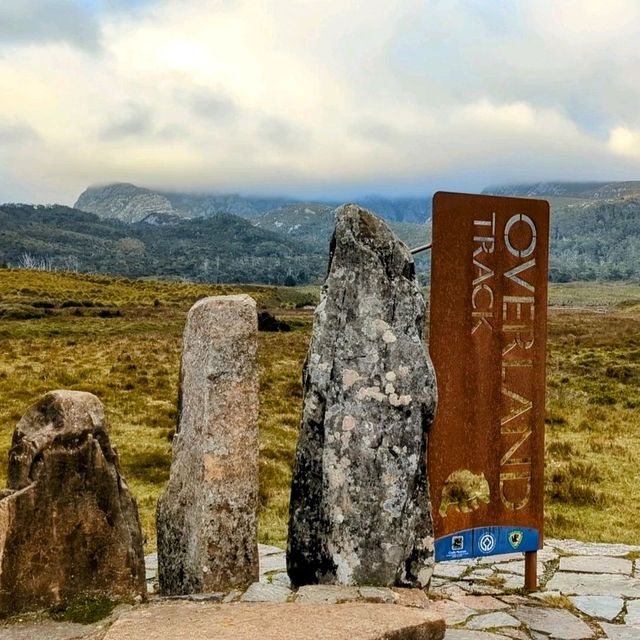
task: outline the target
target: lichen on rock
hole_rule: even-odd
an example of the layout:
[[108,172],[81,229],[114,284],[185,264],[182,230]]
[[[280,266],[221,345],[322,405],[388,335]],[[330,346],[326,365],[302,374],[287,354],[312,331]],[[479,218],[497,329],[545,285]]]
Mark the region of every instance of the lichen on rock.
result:
[[356,205],[346,205],[337,210],[328,273],[320,303],[316,309],[312,337],[303,375],[304,404],[292,486],[287,565],[293,585],[320,583],[427,586],[431,576],[433,560],[433,533],[426,472],[427,434],[433,418],[436,399],[435,373],[423,342],[425,302],[416,278],[414,263],[406,246],[397,239],[383,221]]

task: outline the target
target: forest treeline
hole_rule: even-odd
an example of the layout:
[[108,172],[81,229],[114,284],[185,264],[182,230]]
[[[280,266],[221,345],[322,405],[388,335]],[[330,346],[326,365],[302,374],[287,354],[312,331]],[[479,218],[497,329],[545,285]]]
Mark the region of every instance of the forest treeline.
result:
[[558,282],[566,282],[578,280],[640,280],[640,197],[635,196],[612,201],[592,202],[559,208],[553,211],[551,229],[551,259],[550,280]]
[[281,284],[304,284],[316,281],[325,268],[327,247],[315,248],[253,225],[245,219],[226,214],[168,223],[144,222],[129,224],[116,220],[100,219],[96,215],[61,206],[2,205],[0,209],[0,263],[9,266],[120,275],[131,277],[152,276],[199,282],[223,282]]
[[[44,206],[7,204],[0,206],[0,265],[140,277],[151,276],[202,282],[228,282],[296,285],[321,282],[326,269],[331,224],[319,217],[332,217],[330,212],[315,213],[292,227],[292,213],[284,209],[266,214],[264,223],[223,213],[201,218],[181,219],[173,216],[151,215],[141,222],[128,223],[58,205]],[[552,208],[550,279],[557,282],[584,280],[640,280],[640,196],[631,196],[613,200],[580,202]],[[395,225],[394,229],[411,247],[420,244],[429,233],[428,225]],[[421,257],[419,271],[424,281],[428,281],[428,260]]]

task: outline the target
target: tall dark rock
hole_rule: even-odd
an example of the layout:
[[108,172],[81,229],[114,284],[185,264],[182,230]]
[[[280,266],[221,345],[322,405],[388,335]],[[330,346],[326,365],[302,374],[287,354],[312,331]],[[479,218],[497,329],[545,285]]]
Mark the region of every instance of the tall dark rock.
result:
[[434,415],[436,398],[435,373],[422,340],[425,306],[410,253],[381,220],[355,205],[345,205],[338,210],[328,273],[321,301],[315,312],[313,333],[304,371],[304,405],[292,485],[287,565],[293,585],[324,583],[426,586],[431,578],[433,559],[433,532],[426,471],[427,434]]

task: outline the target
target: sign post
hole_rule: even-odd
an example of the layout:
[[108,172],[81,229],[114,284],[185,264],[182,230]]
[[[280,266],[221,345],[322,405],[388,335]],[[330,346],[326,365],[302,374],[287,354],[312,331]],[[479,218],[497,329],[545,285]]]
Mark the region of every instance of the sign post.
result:
[[438,379],[438,410],[429,438],[428,464],[431,496],[434,510],[436,561],[525,552],[526,587],[533,590],[537,587],[536,554],[543,541],[544,414],[549,208],[547,201],[438,192],[434,195],[430,325],[430,351]]

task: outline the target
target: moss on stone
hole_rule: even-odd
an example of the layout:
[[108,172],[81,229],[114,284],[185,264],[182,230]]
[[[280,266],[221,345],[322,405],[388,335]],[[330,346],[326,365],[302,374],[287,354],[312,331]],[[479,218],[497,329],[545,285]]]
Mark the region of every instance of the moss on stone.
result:
[[56,605],[50,609],[50,615],[54,620],[78,623],[83,624],[91,624],[99,621],[109,616],[112,612],[116,605],[115,601],[103,595],[84,595],[66,602]]

